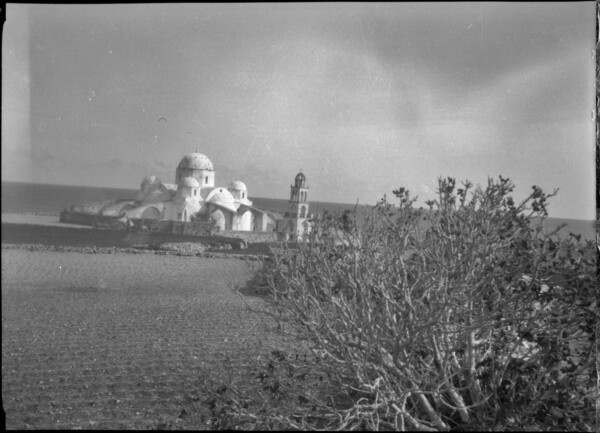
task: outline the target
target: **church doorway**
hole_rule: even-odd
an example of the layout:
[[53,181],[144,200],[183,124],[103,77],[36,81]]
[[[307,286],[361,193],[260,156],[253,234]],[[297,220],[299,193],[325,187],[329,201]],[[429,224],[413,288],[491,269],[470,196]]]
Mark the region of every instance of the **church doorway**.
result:
[[160,212],[156,207],[152,206],[144,210],[144,211],[141,216],[142,219],[160,219]]
[[252,227],[252,215],[251,211],[248,210],[243,213],[240,219],[239,224],[239,230],[244,231],[250,231]]
[[221,210],[217,209],[211,213],[211,217],[215,222],[215,223],[219,228],[220,232],[226,229],[226,221],[225,216]]

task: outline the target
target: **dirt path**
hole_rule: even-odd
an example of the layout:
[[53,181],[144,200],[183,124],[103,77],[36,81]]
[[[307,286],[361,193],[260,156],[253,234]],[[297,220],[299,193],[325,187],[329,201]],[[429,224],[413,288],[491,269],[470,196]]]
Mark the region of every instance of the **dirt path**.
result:
[[[268,334],[273,324],[263,316],[251,312],[231,287],[245,284],[251,275],[247,263],[241,260],[128,254],[85,254],[2,249],[2,396],[7,429],[35,428],[142,429],[154,427],[161,421],[179,422],[185,429],[185,419],[178,416],[186,403],[201,398],[205,373],[216,370],[230,357],[233,366],[247,362],[237,357],[241,351],[248,353],[260,347],[277,347],[277,338]],[[259,310],[265,302],[258,297],[245,297],[246,302]]]

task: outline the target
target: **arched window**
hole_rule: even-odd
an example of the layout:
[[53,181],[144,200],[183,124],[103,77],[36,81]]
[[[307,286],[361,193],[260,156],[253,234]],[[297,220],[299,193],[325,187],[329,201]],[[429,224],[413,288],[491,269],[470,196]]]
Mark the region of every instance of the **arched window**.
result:
[[305,217],[306,207],[302,206],[301,207],[300,218],[304,218]]
[[225,216],[222,211],[217,209],[211,213],[211,217],[215,222],[215,223],[219,228],[219,230],[225,230],[226,228],[226,220]]
[[193,191],[193,195],[196,196],[197,195],[197,191],[195,188]]
[[246,198],[245,197],[245,192],[242,192],[242,199]]
[[160,219],[160,212],[156,207],[152,206],[144,210],[144,211],[141,216],[142,219]]
[[208,176],[205,176],[205,184],[208,184]]
[[241,215],[239,223],[238,230],[245,231],[250,231],[252,228],[252,214],[250,211],[246,211]]

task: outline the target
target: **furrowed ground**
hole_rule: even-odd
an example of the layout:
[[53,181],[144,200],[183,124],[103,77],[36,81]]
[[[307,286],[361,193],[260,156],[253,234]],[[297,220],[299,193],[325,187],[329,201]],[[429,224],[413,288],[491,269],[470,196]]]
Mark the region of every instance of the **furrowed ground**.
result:
[[242,381],[249,362],[248,356],[282,347],[279,338],[273,334],[273,323],[264,316],[250,310],[264,308],[265,301],[259,297],[238,295],[232,287],[246,285],[251,275],[247,262],[237,259],[162,256],[150,254],[90,254],[2,249],[2,397],[7,429],[35,429],[70,428],[81,429],[210,428],[208,409],[202,405],[208,387],[233,370],[239,372]]

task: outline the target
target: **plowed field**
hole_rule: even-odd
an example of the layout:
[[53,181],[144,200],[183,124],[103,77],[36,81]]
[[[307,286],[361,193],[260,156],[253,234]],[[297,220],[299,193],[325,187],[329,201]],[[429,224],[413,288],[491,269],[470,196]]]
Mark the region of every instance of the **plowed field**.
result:
[[273,323],[262,315],[249,310],[245,302],[255,309],[264,309],[265,300],[247,295],[244,299],[231,289],[236,285],[245,285],[251,276],[247,263],[241,260],[130,254],[92,254],[2,249],[2,397],[7,429],[80,429],[146,429],[167,425],[173,428],[202,428],[199,418],[190,419],[191,407],[202,399],[206,378],[221,373],[225,364],[243,371],[247,355],[279,346],[278,337],[272,334]]

